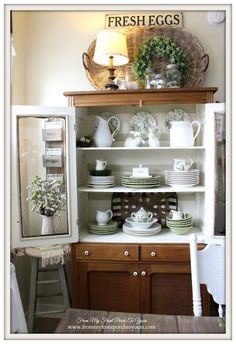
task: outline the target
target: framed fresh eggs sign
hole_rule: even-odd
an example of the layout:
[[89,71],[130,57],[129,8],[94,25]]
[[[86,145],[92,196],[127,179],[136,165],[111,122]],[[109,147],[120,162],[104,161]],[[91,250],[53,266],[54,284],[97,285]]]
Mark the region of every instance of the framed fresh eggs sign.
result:
[[183,22],[182,17],[183,16],[182,12],[165,12],[161,11],[156,13],[150,12],[146,13],[118,14],[110,14],[105,16],[105,28],[116,28],[127,27],[148,26],[165,26],[182,27]]

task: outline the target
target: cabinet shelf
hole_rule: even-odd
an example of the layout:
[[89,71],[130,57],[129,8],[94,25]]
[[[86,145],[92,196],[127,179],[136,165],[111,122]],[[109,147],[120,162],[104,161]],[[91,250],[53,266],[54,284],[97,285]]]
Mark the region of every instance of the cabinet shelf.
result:
[[201,230],[197,227],[193,227],[189,232],[183,235],[178,235],[173,233],[167,228],[162,229],[160,233],[150,236],[135,236],[124,233],[122,229],[118,232],[114,234],[106,235],[101,235],[91,234],[87,232],[86,228],[83,228],[80,233],[80,242],[84,242],[111,243],[140,243],[140,241],[143,243],[189,243],[189,235],[194,232],[197,236],[197,240],[199,243],[204,242],[204,238]]
[[126,151],[135,151],[146,150],[150,151],[163,150],[174,150],[172,151],[181,150],[205,150],[205,146],[201,146],[185,147],[172,147],[168,146],[158,147],[152,148],[154,147],[128,147],[118,146],[114,146],[112,147],[77,147],[77,150],[80,151],[119,151],[117,150]]
[[192,187],[179,187],[163,186],[156,188],[130,188],[122,186],[118,186],[107,188],[93,188],[86,186],[79,186],[78,189],[79,192],[96,193],[105,193],[122,192],[126,193],[131,192],[131,193],[144,192],[152,192],[156,193],[161,192],[168,192],[189,193],[201,193],[205,192],[205,186],[199,185]]

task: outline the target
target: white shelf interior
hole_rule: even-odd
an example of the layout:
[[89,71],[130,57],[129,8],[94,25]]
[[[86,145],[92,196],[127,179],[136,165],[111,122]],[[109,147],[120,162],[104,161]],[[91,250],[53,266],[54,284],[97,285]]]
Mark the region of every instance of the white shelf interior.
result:
[[[96,116],[105,113],[111,113],[119,118],[121,123],[120,131],[111,147],[77,147],[77,154],[78,182],[79,226],[85,229],[80,232],[80,241],[99,242],[188,242],[189,235],[176,235],[165,229],[155,236],[145,237],[136,237],[121,232],[111,235],[102,236],[89,234],[86,229],[86,224],[90,221],[95,219],[96,210],[104,210],[111,209],[111,198],[113,192],[147,192],[176,192],[178,196],[178,206],[181,211],[192,214],[195,228],[191,231],[196,232],[200,241],[203,241],[206,232],[211,230],[212,223],[211,219],[212,213],[208,210],[210,202],[214,201],[212,195],[213,180],[209,188],[209,182],[212,178],[209,173],[209,165],[208,161],[212,150],[212,136],[215,131],[209,130],[212,125],[212,121],[206,123],[205,106],[188,105],[176,106],[145,106],[141,109],[137,107],[120,106],[97,108],[78,108],[77,125],[77,139],[82,136],[93,134],[96,124]],[[182,108],[191,115],[192,120],[198,120],[202,126],[200,133],[193,147],[169,147],[169,132],[165,126],[166,114],[174,108]],[[129,132],[129,122],[134,114],[143,111],[150,112],[158,123],[158,135],[161,146],[156,148],[148,147],[146,141],[145,146],[136,148],[124,147],[124,141]],[[193,187],[173,187],[165,185],[165,170],[172,170],[174,159],[190,159],[194,161],[192,167],[200,170],[200,184]],[[141,165],[149,168],[150,175],[160,175],[161,186],[157,188],[148,188],[142,189],[125,187],[121,185],[122,175],[131,175],[132,169]],[[108,188],[93,188],[88,186],[89,171],[95,168],[96,159],[107,161],[107,169],[110,169],[115,177],[115,186]],[[208,172],[205,170],[208,163]]]

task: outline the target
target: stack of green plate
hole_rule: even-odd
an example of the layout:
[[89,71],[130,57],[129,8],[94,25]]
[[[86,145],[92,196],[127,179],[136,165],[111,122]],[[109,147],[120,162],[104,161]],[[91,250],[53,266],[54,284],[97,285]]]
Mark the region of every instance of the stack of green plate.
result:
[[106,235],[113,234],[119,231],[118,224],[116,221],[111,220],[105,225],[98,225],[96,221],[92,221],[88,223],[88,232],[94,234],[102,235]]
[[193,225],[192,220],[192,215],[190,214],[185,214],[183,217],[183,219],[177,220],[173,220],[172,218],[172,214],[168,214],[166,217],[166,223],[167,227],[169,227],[172,232],[179,235],[185,234],[191,229]]
[[152,188],[159,187],[160,185],[160,176],[141,177],[123,176],[122,177],[121,185],[132,188]]
[[111,170],[107,169],[103,170],[90,170],[90,175],[93,176],[110,176],[112,172]]

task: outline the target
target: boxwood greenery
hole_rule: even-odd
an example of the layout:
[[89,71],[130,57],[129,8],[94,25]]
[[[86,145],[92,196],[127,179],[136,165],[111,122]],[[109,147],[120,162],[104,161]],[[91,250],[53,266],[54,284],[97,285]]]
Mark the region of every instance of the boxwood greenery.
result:
[[154,37],[147,40],[139,49],[132,65],[132,69],[138,81],[143,85],[145,78],[146,69],[152,67],[152,58],[157,57],[165,58],[171,62],[178,65],[178,69],[181,75],[182,80],[186,74],[189,64],[188,58],[184,50],[180,47],[168,37]]

